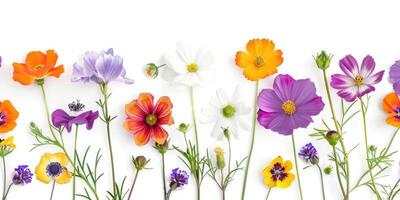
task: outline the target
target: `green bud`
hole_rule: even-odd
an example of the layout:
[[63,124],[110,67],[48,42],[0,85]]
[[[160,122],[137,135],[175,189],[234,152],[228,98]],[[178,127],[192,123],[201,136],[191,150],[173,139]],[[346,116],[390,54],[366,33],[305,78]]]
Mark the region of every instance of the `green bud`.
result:
[[228,128],[224,128],[223,131],[224,135],[228,141],[230,138],[230,134],[231,136],[229,129]]
[[218,147],[217,146],[214,150],[215,154],[216,154],[217,166],[218,169],[224,169],[225,165],[224,154],[224,150],[222,148]]
[[330,166],[326,167],[325,166],[324,172],[326,175],[330,175],[332,172],[332,167]]
[[189,130],[190,126],[189,124],[181,123],[178,128],[179,131],[183,133],[185,133]]
[[310,159],[310,163],[314,165],[318,164],[319,163],[319,159],[318,156],[314,156]]
[[315,61],[318,67],[319,68],[323,70],[325,70],[330,67],[330,62],[333,56],[329,54],[329,56],[325,51],[321,51],[321,53],[318,53],[314,58]]
[[328,131],[326,135],[326,138],[329,144],[333,146],[335,146],[339,140],[340,138],[340,136],[336,131],[332,130],[330,131]]
[[133,155],[132,157],[132,161],[135,167],[138,171],[146,168],[144,167],[147,165],[150,160],[148,160],[143,156],[137,156],[136,159]]
[[377,147],[373,145],[370,145],[369,148],[370,153],[371,152],[375,152],[377,149]]
[[158,150],[161,154],[165,154],[168,150],[169,148],[169,141],[167,140],[163,143],[165,144],[158,144],[156,141],[154,148]]

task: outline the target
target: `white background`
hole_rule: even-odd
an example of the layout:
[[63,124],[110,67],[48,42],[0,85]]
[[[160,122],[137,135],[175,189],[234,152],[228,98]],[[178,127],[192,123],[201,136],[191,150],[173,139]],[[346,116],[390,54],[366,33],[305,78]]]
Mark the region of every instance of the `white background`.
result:
[[[321,74],[314,64],[312,56],[322,49],[335,55],[329,73],[339,72],[338,60],[350,52],[360,61],[367,53],[375,57],[378,70],[387,70],[394,61],[400,58],[400,31],[398,23],[398,9],[400,5],[394,1],[285,1],[179,1],[175,0],[161,1],[49,1],[14,0],[0,2],[0,54],[3,58],[3,66],[0,70],[0,100],[10,99],[20,112],[17,128],[5,136],[14,135],[17,148],[11,156],[7,157],[9,173],[17,164],[28,164],[34,169],[42,153],[59,151],[50,146],[29,152],[34,140],[28,133],[28,122],[35,121],[46,131],[45,115],[39,88],[35,86],[23,86],[12,80],[12,61],[22,62],[29,51],[53,48],[59,53],[59,63],[65,64],[66,72],[58,79],[45,79],[51,111],[57,108],[67,108],[67,104],[76,99],[80,99],[88,109],[97,109],[95,102],[100,96],[97,86],[93,84],[70,83],[72,65],[86,50],[99,50],[113,47],[116,53],[123,57],[128,76],[134,78],[136,83],[130,86],[112,82],[111,112],[119,116],[112,125],[112,132],[118,181],[126,175],[130,186],[134,170],[130,161],[130,156],[143,154],[152,159],[149,166],[154,169],[141,172],[134,194],[134,199],[158,200],[162,198],[162,186],[159,154],[149,145],[142,147],[136,146],[132,138],[122,126],[124,115],[124,105],[137,97],[140,92],[151,92],[157,98],[163,95],[170,96],[175,106],[173,110],[176,123],[190,122],[189,90],[185,87],[172,87],[162,79],[152,80],[144,75],[144,65],[149,62],[158,62],[164,52],[174,53],[177,41],[181,41],[212,50],[216,59],[214,65],[217,79],[209,86],[196,89],[196,110],[207,105],[216,88],[222,88],[231,93],[238,83],[247,89],[241,96],[250,106],[253,101],[254,83],[245,80],[234,63],[235,52],[244,49],[248,39],[263,37],[273,39],[277,47],[283,50],[285,60],[279,68],[279,73],[288,73],[297,78],[311,78],[316,84],[318,92],[326,101]],[[248,180],[247,199],[265,199],[267,189],[262,182],[261,170],[275,157],[280,155],[293,161],[290,137],[285,137],[258,127],[255,148]],[[385,94],[391,91],[386,72],[384,78],[373,94],[368,120],[370,142],[381,147],[386,144],[394,129],[384,123],[385,115],[381,108],[381,101]],[[366,168],[364,151],[361,116],[357,116],[347,128],[345,140],[348,149],[357,144],[362,143],[351,155],[351,180],[352,184]],[[101,182],[100,191],[110,188],[110,173],[104,125],[97,120],[93,131],[80,131],[80,151],[90,144],[97,148],[102,148],[103,158],[100,170],[106,173]],[[308,128],[295,131],[298,148],[311,140],[319,150],[322,166],[331,165],[326,158],[331,149],[325,142],[315,141],[308,136],[313,127],[321,126],[321,117],[329,119],[330,111],[327,106]],[[34,179],[33,183],[24,187],[14,187],[9,196],[10,200],[26,199],[48,199],[50,187]],[[301,172],[305,200],[321,199],[319,177],[314,167]],[[201,125],[199,126],[201,151],[223,145],[222,141],[209,137],[212,125]],[[250,140],[250,132],[242,131],[240,139],[233,141],[235,160],[246,156]],[[297,184],[293,183],[289,190],[274,189],[269,199],[298,199]],[[220,193],[212,180],[208,178],[203,183],[202,193],[203,199],[220,199]],[[327,199],[332,200],[340,198],[335,175],[325,176]],[[242,182],[241,172],[227,190],[227,199],[239,199]],[[186,187],[172,194],[172,199],[195,199],[194,181]],[[55,199],[70,199],[72,184],[56,186]],[[167,155],[167,170],[184,166],[177,158],[176,153],[172,152]],[[399,177],[398,154],[392,168],[386,173],[392,176],[384,183],[392,183]],[[373,199],[371,192],[365,188],[353,192],[350,199]],[[182,137],[172,126],[169,130],[172,142],[177,145],[183,145]],[[273,78],[267,78],[261,82],[261,88],[271,87]],[[73,134],[66,134],[65,139],[71,144]],[[397,138],[393,149],[398,150],[400,146]],[[334,101],[339,104],[339,98],[334,94]],[[246,118],[251,121],[251,114]]]

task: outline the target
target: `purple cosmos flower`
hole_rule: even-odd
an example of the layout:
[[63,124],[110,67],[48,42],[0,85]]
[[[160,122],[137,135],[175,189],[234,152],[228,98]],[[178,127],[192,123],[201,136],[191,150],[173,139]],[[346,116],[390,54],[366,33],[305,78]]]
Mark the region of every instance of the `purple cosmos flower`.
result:
[[302,147],[298,154],[306,163],[317,164],[319,159],[317,150],[315,148],[312,144],[313,143],[309,143]]
[[106,51],[97,52],[91,51],[84,53],[83,60],[79,63],[75,63],[73,67],[72,81],[74,82],[81,81],[86,83],[87,82],[93,81],[99,84],[106,84],[114,80],[121,81],[127,84],[131,84],[134,82],[132,79],[126,78],[126,72],[123,66],[123,60],[121,56],[115,55],[112,48],[111,48]]
[[394,91],[398,94],[400,94],[400,60],[397,60],[391,67],[389,73],[389,79],[393,86]]
[[[69,115],[68,113],[61,109],[56,109],[52,114],[52,122],[54,126],[58,128],[62,127],[66,128],[68,132],[71,132],[73,124],[79,125],[86,124],[86,128],[89,130],[92,129],[94,122],[98,117],[99,115],[98,111],[95,112],[91,111],[87,111],[80,114],[76,116],[72,115]],[[77,112],[81,111],[84,107],[85,106],[78,101],[77,102],[77,103],[74,102],[68,105],[71,111],[73,112]]]
[[294,80],[290,75],[279,75],[274,79],[273,89],[263,89],[258,98],[259,111],[258,112],[258,122],[265,128],[284,135],[291,135],[294,129],[302,127],[305,128],[313,121],[311,116],[318,115],[322,110],[324,106],[321,97],[316,95],[316,89],[314,83],[307,79]]
[[330,85],[334,88],[339,90],[337,94],[341,97],[345,99],[346,101],[351,102],[358,98],[375,90],[375,89],[372,85],[379,83],[382,79],[384,72],[384,70],[378,72],[374,74],[373,73],[375,66],[375,62],[373,58],[368,55],[364,58],[360,67],[355,59],[352,55],[348,55],[340,60],[339,64],[344,74],[336,74],[332,75],[332,79]]
[[33,174],[29,168],[28,165],[19,165],[18,167],[14,169],[15,173],[13,177],[13,184],[18,185],[23,185],[31,183],[33,175]]
[[179,168],[174,168],[176,169],[173,169],[171,174],[170,177],[170,187],[174,189],[182,187],[187,184],[188,184],[189,175],[188,174],[185,170],[179,170]]

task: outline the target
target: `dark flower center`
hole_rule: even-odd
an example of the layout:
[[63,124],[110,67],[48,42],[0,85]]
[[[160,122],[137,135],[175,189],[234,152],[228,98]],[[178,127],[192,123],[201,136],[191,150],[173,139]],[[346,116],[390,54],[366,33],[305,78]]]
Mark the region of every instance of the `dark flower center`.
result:
[[398,120],[400,120],[400,107],[396,107],[394,110],[394,111],[396,114],[395,118]]
[[285,172],[285,168],[280,164],[282,163],[275,163],[273,168],[270,171],[270,172],[272,175],[273,180],[275,181],[279,180],[281,181],[285,179],[289,175]]
[[42,65],[37,65],[33,68],[36,70],[42,69],[44,66]]
[[296,106],[294,102],[290,100],[285,101],[282,105],[282,108],[285,114],[289,115],[293,115],[296,111]]
[[58,176],[62,173],[63,169],[63,168],[59,162],[52,162],[48,164],[46,168],[46,171],[48,175],[49,176],[53,178],[57,177]]
[[0,115],[0,126],[4,124],[5,122],[6,115],[5,114],[1,112]]
[[157,122],[157,116],[153,114],[150,114],[146,116],[146,123],[151,126],[155,125]]
[[354,78],[354,81],[355,85],[360,86],[364,83],[364,78],[362,76],[358,75]]
[[264,65],[265,63],[264,59],[262,57],[258,56],[259,57],[256,57],[255,65],[258,67],[260,67]]
[[79,112],[83,110],[85,106],[84,104],[80,103],[80,102],[78,99],[75,103],[75,101],[69,104],[68,105],[69,108],[71,112]]
[[222,110],[222,114],[223,112],[224,117],[229,118],[233,117],[235,113],[235,111],[236,111],[234,107],[230,105],[225,106]]

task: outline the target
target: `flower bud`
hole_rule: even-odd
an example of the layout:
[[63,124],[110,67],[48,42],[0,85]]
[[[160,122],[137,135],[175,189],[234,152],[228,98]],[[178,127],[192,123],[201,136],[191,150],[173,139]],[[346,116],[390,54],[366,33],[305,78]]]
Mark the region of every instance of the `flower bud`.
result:
[[315,156],[311,158],[310,161],[311,164],[315,165],[319,163],[319,157],[317,156]]
[[318,67],[319,68],[323,70],[327,70],[325,69],[329,68],[331,59],[333,57],[332,55],[328,55],[325,51],[321,51],[321,53],[318,53],[314,58],[315,61]]
[[217,166],[218,169],[224,169],[225,165],[224,154],[224,150],[222,148],[218,147],[217,146],[214,150],[215,154],[216,154]]
[[156,143],[155,144],[154,148],[158,150],[161,154],[164,154],[168,151],[169,147],[169,141],[167,140],[165,140],[164,144],[160,144]]
[[373,145],[370,145],[369,148],[370,153],[371,152],[375,152],[377,149],[377,147]]
[[154,79],[157,78],[159,71],[157,65],[153,63],[148,63],[147,66],[146,71],[146,75]]
[[190,125],[189,124],[181,123],[178,128],[179,131],[183,133],[186,133],[189,129]]
[[329,144],[333,146],[335,146],[339,140],[340,138],[340,136],[336,131],[332,130],[330,131],[328,131],[326,135],[326,138]]
[[332,167],[330,166],[326,167],[325,166],[324,172],[326,175],[330,175],[332,172]]
[[150,160],[148,160],[143,156],[138,156],[135,158],[136,157],[132,157],[132,161],[134,165],[137,170],[140,170],[144,169],[147,164]]
[[230,134],[231,136],[229,129],[228,128],[224,128],[223,131],[224,135],[228,141],[230,138]]

